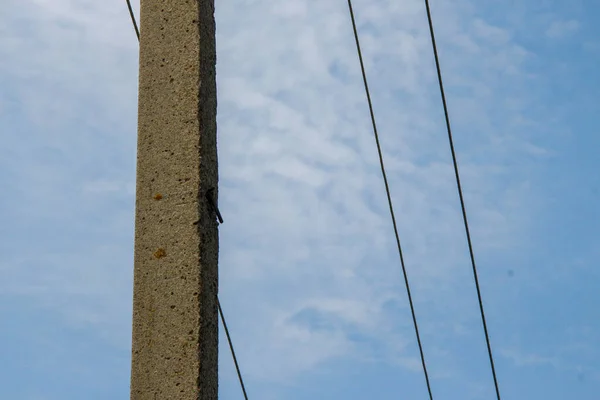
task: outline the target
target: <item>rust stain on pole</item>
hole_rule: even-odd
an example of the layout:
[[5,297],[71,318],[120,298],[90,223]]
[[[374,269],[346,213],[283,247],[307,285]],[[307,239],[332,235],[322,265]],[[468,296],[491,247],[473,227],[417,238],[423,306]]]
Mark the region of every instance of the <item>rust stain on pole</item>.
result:
[[217,400],[218,314],[216,300],[218,285],[218,224],[213,210],[206,197],[207,190],[213,189],[216,198],[218,182],[216,131],[216,66],[214,0],[141,0],[141,25],[135,233],[133,329],[131,388],[131,400]]

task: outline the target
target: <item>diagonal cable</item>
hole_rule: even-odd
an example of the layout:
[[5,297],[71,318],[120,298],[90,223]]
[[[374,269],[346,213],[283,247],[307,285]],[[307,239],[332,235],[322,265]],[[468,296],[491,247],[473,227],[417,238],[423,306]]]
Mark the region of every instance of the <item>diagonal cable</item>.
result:
[[[216,299],[219,315],[223,325],[225,331],[229,346],[235,366],[238,377],[245,400],[248,400],[247,392],[246,391],[242,376],[237,359],[230,334],[227,326],[225,318],[218,296],[217,295]],[[131,5],[129,0],[126,1],[128,5],[130,14],[136,33],[139,42],[140,39],[139,32],[137,26],[136,20],[132,10]],[[222,219],[219,212],[219,218],[222,224]]]
[[217,296],[217,304],[219,313],[227,338],[235,366],[238,377],[244,396],[245,400],[248,400],[248,398],[243,380],[240,369],[238,364],[233,345],[227,325],[225,319],[221,306],[221,305],[219,300]]
[[138,27],[133,10],[131,3],[131,0],[126,0],[126,1],[131,19],[138,41],[140,40],[140,35]]
[[416,336],[420,354],[421,361],[430,400],[433,400],[432,392],[421,340],[409,282],[401,245],[396,221],[386,172],[380,143],[370,94],[362,54],[351,0],[348,0],[348,6],[352,23],[355,41],[363,79],[365,90],[369,108],[372,125],[377,147],[381,169],[386,191],[389,208],[394,230],[398,250],[409,302]]
[[452,156],[454,169],[464,224],[468,245],[471,262],[481,316],[486,342],[490,364],[494,382],[497,400],[501,400],[499,388],[491,346],[485,315],[480,286],[469,227],[466,210],[460,178],[457,159],[454,146],[446,98],[442,78],[442,76],[432,20],[429,0],[425,0],[426,9],[435,61],[439,85],[443,106],[450,148]]

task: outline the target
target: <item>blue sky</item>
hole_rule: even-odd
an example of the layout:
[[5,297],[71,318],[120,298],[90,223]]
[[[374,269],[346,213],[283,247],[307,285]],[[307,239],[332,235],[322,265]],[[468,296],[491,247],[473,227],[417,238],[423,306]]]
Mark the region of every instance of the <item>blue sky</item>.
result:
[[[345,1],[256,0],[217,3],[218,49],[220,200],[225,222],[221,227],[220,293],[251,399],[423,399],[427,397],[390,221]],[[3,0],[0,16],[0,128],[2,133],[0,218],[3,228],[0,265],[0,398],[31,400],[76,399],[128,399],[129,391],[137,98],[137,45],[124,0]],[[590,1],[520,1],[431,0],[433,14],[482,289],[501,391],[505,399],[595,398],[600,381],[600,313],[597,308],[600,200],[599,117],[600,5]],[[435,399],[491,399],[494,394],[468,256],[422,0],[355,0],[354,6],[418,318]],[[242,399],[224,337],[220,357],[220,390],[222,399]]]

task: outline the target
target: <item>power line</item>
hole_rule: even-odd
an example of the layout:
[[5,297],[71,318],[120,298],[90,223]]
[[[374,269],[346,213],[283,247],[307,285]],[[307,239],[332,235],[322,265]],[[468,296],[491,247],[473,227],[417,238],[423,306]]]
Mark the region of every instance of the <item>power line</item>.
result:
[[446,98],[443,84],[440,63],[435,38],[434,30],[429,2],[429,0],[425,0],[425,4],[435,61],[439,85],[443,106],[450,148],[452,156],[457,186],[468,245],[471,262],[481,316],[486,342],[497,398],[499,400],[501,399],[492,351],[487,326],[477,270],[472,243],[467,216],[458,166],[453,140]]
[[217,296],[217,301],[218,309],[222,322],[227,338],[233,359],[238,377],[244,396],[245,400],[248,400],[248,398],[243,380],[240,369],[238,364],[233,345],[225,319],[218,297]]
[[126,0],[126,1],[131,19],[138,41],[140,40],[140,35],[138,27],[133,10],[131,3],[131,0]]
[[[248,400],[247,392],[246,391],[242,376],[237,359],[230,334],[227,326],[225,318],[218,296],[216,296],[216,300],[219,314],[221,320],[225,331],[229,346],[235,366],[238,377],[243,393],[245,400]],[[131,7],[130,0],[127,0],[127,3],[129,10],[132,22],[135,29],[138,40],[139,42],[140,38],[139,32],[134,14]],[[217,213],[220,223],[224,222],[223,221],[218,209],[214,209]]]
[[406,268],[401,245],[396,221],[386,172],[380,143],[369,89],[357,30],[352,4],[352,0],[348,0],[348,6],[352,23],[355,41],[363,79],[365,91],[368,103],[372,125],[377,147],[381,169],[386,191],[389,208],[402,269],[408,298],[421,359],[421,361],[430,400],[433,400],[432,392],[421,340],[413,302]]

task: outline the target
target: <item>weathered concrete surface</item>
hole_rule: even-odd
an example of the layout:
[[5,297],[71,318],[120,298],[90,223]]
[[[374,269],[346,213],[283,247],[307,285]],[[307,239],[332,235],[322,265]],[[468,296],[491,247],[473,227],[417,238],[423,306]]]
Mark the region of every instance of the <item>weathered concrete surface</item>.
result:
[[218,317],[216,303],[218,276],[218,231],[215,215],[205,198],[206,190],[217,187],[215,38],[214,0],[141,0],[141,28],[136,213],[135,223],[134,293],[131,400],[217,399]]

